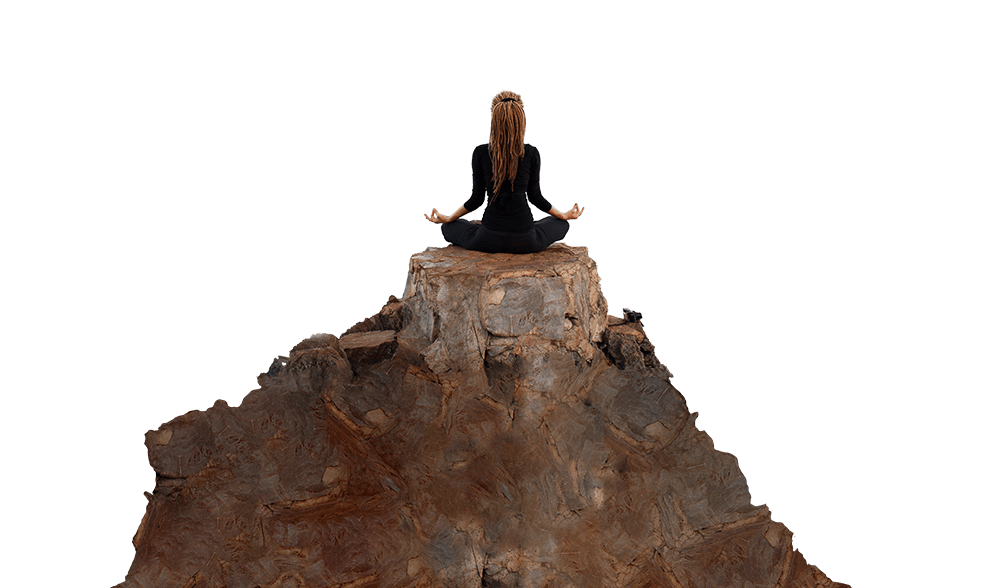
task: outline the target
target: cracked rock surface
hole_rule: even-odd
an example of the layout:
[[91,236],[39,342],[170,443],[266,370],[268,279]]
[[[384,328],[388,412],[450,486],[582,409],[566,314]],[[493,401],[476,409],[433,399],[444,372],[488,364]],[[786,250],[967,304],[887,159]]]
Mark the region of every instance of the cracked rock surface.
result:
[[747,483],[732,455],[716,451],[657,357],[640,324],[608,316],[596,268],[585,249],[556,245],[541,253],[521,256],[474,253],[450,246],[413,255],[404,295],[340,336],[315,335],[293,348],[286,363],[258,377],[259,387],[234,408],[221,401],[207,411],[191,411],[146,434],[146,443],[157,483],[133,542],[137,553],[122,587],[541,587],[839,587],[792,548],[790,530],[771,520],[767,507],[751,505]]

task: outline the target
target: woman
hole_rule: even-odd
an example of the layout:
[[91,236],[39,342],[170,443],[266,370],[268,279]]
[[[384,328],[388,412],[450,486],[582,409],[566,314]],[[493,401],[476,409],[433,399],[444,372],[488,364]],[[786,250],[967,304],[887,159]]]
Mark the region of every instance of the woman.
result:
[[[568,221],[579,217],[584,209],[575,204],[570,210],[564,213],[556,209],[542,196],[539,185],[540,156],[536,148],[524,143],[525,119],[523,104],[519,95],[505,90],[494,97],[492,103],[492,119],[489,144],[477,147],[473,154],[473,189],[471,197],[453,215],[444,215],[433,209],[430,215],[424,215],[429,221],[442,224],[442,233],[447,241],[466,249],[491,253],[531,253],[541,251],[565,236],[569,229]],[[484,203],[484,195],[489,197],[480,225],[460,218]],[[528,202],[551,215],[537,222],[533,220]]]

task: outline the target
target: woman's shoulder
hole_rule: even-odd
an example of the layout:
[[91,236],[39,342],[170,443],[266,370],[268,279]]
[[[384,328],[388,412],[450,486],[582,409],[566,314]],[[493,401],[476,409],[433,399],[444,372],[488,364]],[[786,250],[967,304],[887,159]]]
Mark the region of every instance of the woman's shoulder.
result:
[[[489,157],[489,144],[483,144],[476,147],[473,154],[474,158]],[[525,151],[525,155],[529,155],[533,158],[539,158],[539,152],[537,148],[530,144],[524,143]]]
[[[482,144],[476,147],[475,150],[484,150],[488,151],[489,147],[489,143],[485,144]],[[537,148],[530,144],[526,143],[524,145],[526,150],[531,150],[538,151]]]
[[531,160],[536,162],[540,161],[540,155],[538,149],[532,145],[525,143],[525,157]]

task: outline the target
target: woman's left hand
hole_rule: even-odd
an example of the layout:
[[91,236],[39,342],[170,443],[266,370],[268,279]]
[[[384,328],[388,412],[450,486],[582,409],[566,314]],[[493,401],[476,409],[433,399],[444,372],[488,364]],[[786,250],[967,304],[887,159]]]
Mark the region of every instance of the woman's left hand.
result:
[[430,221],[435,223],[442,224],[446,224],[452,222],[453,219],[450,216],[439,213],[435,207],[430,215],[424,214],[425,218]]

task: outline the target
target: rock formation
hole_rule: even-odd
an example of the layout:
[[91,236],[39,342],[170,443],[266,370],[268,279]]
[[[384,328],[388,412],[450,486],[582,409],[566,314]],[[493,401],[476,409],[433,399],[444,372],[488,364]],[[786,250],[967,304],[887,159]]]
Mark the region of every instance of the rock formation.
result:
[[585,249],[558,245],[536,255],[485,255],[455,248],[431,249],[412,257],[404,295],[339,337],[319,334],[301,342],[257,379],[260,385],[236,409],[219,400],[211,409],[185,414],[146,434],[146,443],[157,482],[134,540],[136,555],[123,588],[296,587],[796,587],[837,586],[792,548],[790,531],[771,519],[767,507],[751,505],[747,484],[732,455],[715,451],[708,435],[699,429],[639,324],[608,316],[596,268]]

